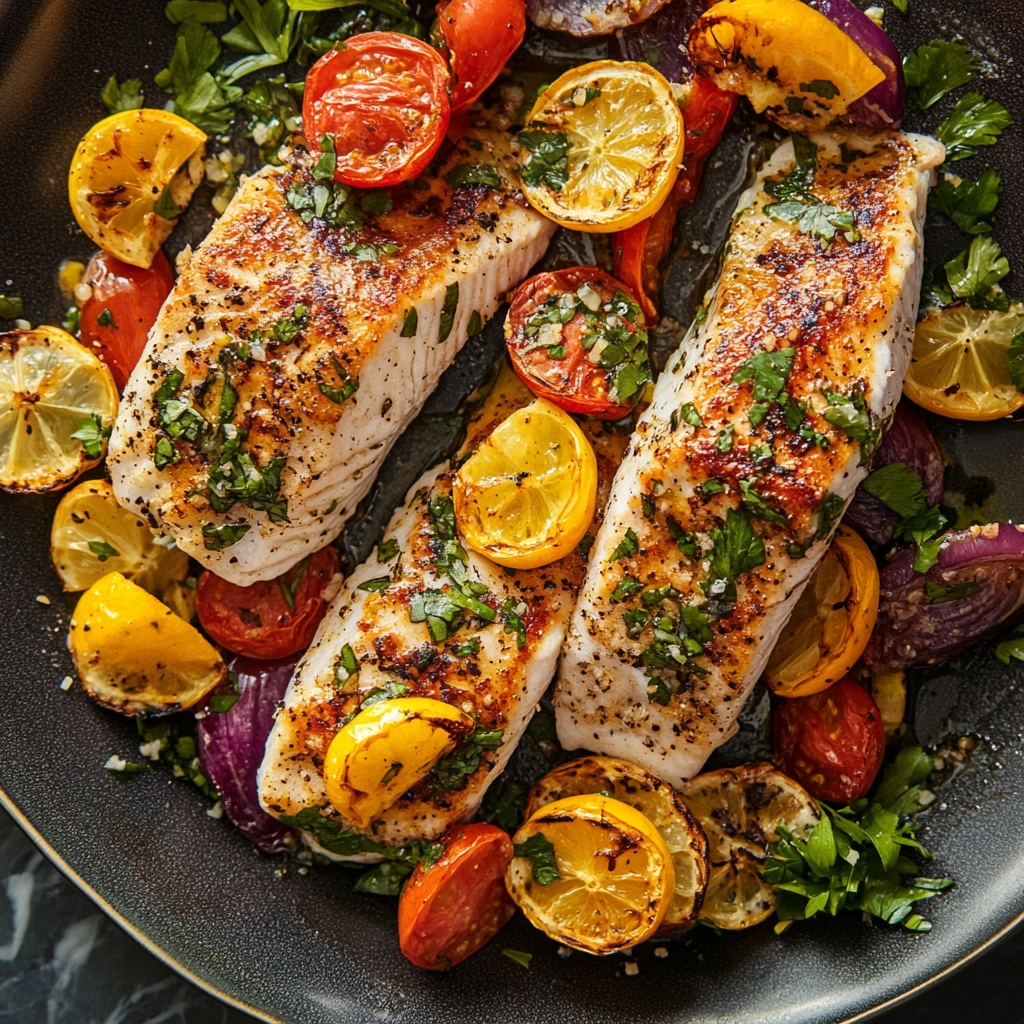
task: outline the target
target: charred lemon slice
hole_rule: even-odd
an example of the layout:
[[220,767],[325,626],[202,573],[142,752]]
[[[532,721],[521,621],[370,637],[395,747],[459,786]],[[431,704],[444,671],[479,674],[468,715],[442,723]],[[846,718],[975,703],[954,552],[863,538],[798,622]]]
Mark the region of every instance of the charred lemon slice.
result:
[[439,760],[454,749],[458,742],[472,731],[473,721],[458,708],[435,699],[412,697],[381,701],[361,711],[336,734],[328,750],[324,766],[324,777],[328,797],[335,808],[358,827],[365,828],[399,799],[401,795],[425,777]]
[[647,64],[601,60],[566,71],[540,95],[518,137],[520,168],[525,196],[536,209],[563,226],[589,232],[621,231],[652,215],[662,205],[678,175],[684,148],[683,118],[668,81]]
[[829,548],[800,597],[770,656],[765,672],[766,681],[775,693],[785,697],[798,697],[823,691],[846,675],[862,655],[874,627],[879,605],[879,574],[874,557],[859,535],[840,526]]
[[203,174],[201,157],[207,136],[190,122],[166,110],[140,109],[116,113],[94,125],[79,143],[70,170],[68,182],[70,205],[79,225],[92,241],[114,256],[134,266],[149,268],[158,248],[172,231],[176,217],[186,207]]
[[193,706],[226,677],[226,668],[217,651],[194,628],[163,603],[115,571],[102,578],[80,597],[71,622],[70,647],[83,688],[98,703],[128,715],[170,713]]
[[103,481],[86,481],[77,485],[63,497],[56,511],[51,529],[51,557],[66,591],[83,591],[111,572],[117,572],[170,605],[165,594],[188,576],[189,556],[169,539],[154,533],[149,526],[117,503],[110,483]]
[[1008,311],[976,310],[965,305],[939,309],[929,309],[916,327],[911,364],[904,385],[905,394],[918,405],[936,414],[963,420],[984,421],[1008,416],[1024,406],[1024,395],[1015,385],[1010,367],[1020,364],[1016,374],[1024,375],[1024,349],[1019,345],[1012,351],[1014,340],[1024,334],[1024,304],[1014,303]]
[[820,812],[815,802],[804,789],[769,764],[756,762],[730,769],[724,769],[699,775],[685,785],[683,796],[691,811],[701,823],[708,838],[710,853],[710,880],[700,916],[723,929],[738,930],[760,923],[772,914],[776,901],[775,889],[759,877],[767,856],[767,845],[777,839],[779,824],[786,825],[796,837],[803,838],[820,818]]
[[515,833],[515,855],[506,872],[506,888],[533,925],[555,940],[593,954],[605,954],[632,947],[656,934],[674,897],[675,881],[671,851],[655,825],[635,808],[613,798],[597,794],[565,797],[541,808]]
[[649,772],[627,761],[611,757],[589,756],[560,765],[543,777],[531,791],[526,810],[527,818],[533,817],[542,807],[566,797],[584,794],[605,794],[640,811],[657,829],[669,850],[674,870],[675,889],[666,914],[658,930],[658,935],[667,935],[684,929],[696,920],[702,904],[709,877],[708,844],[704,831],[688,809],[680,794],[671,786]]
[[847,110],[850,105],[885,79],[885,74],[850,37],[825,16],[800,0],[721,0],[704,13],[692,26],[688,40],[689,54],[696,68],[710,76],[721,88],[746,95],[757,112],[766,111],[771,118],[793,132],[824,127]]
[[46,491],[64,486],[101,460],[118,407],[118,393],[109,369],[71,336],[56,327],[43,327],[33,330],[0,334],[0,489],[11,491]]
[[454,483],[453,496],[459,530],[465,545],[506,567],[532,568],[555,562],[577,546],[589,527],[596,509],[597,463],[593,449],[577,423],[553,403],[540,399],[508,416],[461,466]]

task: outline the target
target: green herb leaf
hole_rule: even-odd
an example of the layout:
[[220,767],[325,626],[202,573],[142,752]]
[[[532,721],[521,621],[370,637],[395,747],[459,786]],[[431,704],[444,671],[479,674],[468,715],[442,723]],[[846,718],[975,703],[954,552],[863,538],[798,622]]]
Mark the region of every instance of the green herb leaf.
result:
[[694,427],[699,427],[703,426],[703,420],[692,402],[688,402],[683,404],[677,409],[672,412],[670,416],[670,426],[673,431],[677,429],[680,423],[684,423]]
[[165,17],[173,24],[179,24],[189,20],[193,20],[203,23],[220,23],[227,20],[227,4],[216,0],[169,0],[165,8]]
[[320,155],[315,164],[311,167],[310,172],[314,180],[323,182],[328,181],[333,181],[337,165],[336,143],[333,136],[326,134],[320,137],[319,141]]
[[184,211],[181,207],[177,206],[173,198],[170,185],[168,185],[162,191],[153,207],[153,212],[160,217],[169,220],[173,220],[180,216]]
[[459,300],[459,282],[454,282],[446,287],[439,323],[438,344],[446,341],[452,331]]
[[512,949],[506,948],[502,950],[502,954],[525,969],[529,969],[532,960],[533,954],[527,953]]
[[724,527],[710,530],[713,547],[710,557],[710,576],[712,580],[723,579],[729,582],[765,563],[765,547],[753,530],[746,515],[734,508],[727,511]]
[[524,182],[531,187],[545,186],[556,193],[564,188],[568,180],[568,169],[567,154],[569,147],[569,139],[567,135],[551,131],[523,130],[517,136],[519,146],[528,151],[529,155],[526,159],[520,161],[520,170]]
[[814,536],[815,541],[824,540],[830,536],[834,526],[845,509],[845,500],[835,493],[826,493],[818,510],[818,524]]
[[144,97],[139,79],[130,79],[119,85],[116,75],[111,75],[106,84],[101,94],[101,99],[111,114],[142,108],[144,104]]
[[22,298],[18,296],[14,296],[0,295],[0,319],[19,319],[23,317],[24,311],[24,306]]
[[989,235],[977,235],[972,241],[969,248],[944,265],[945,275],[954,298],[969,300],[979,300],[985,298],[994,286],[1009,274],[1010,268],[1006,257],[1001,255],[1001,246]]
[[535,883],[541,885],[547,885],[561,878],[553,845],[542,832],[536,832],[523,842],[514,845],[514,855],[526,857],[530,860],[532,877]]
[[396,538],[392,537],[381,541],[377,549],[377,562],[381,564],[386,563],[396,557],[399,553],[399,544]]
[[912,517],[925,510],[928,505],[927,493],[920,476],[903,462],[895,462],[875,470],[861,483],[861,487],[870,494],[877,498],[898,515],[905,518]]
[[411,307],[405,314],[401,331],[400,336],[404,338],[410,338],[416,336],[418,325],[418,313],[416,307]]
[[207,550],[216,551],[224,550],[238,542],[251,528],[251,524],[243,523],[226,523],[220,525],[208,524],[202,525],[202,533],[204,540],[204,546]]
[[96,318],[96,322],[99,326],[110,327],[116,329],[120,328],[118,324],[114,322],[112,314],[109,308],[104,308]]
[[228,672],[228,691],[214,693],[209,700],[209,708],[212,713],[224,713],[230,710],[237,703],[240,697],[238,678],[237,674],[233,672]]
[[626,532],[613,551],[609,558],[609,562],[612,562],[635,555],[639,550],[638,538],[635,532],[631,528],[627,528]]
[[451,168],[444,176],[444,180],[453,187],[469,185],[482,185],[494,188],[500,187],[502,183],[496,168],[492,165],[461,163]]
[[449,792],[462,789],[467,785],[469,779],[478,769],[484,752],[500,748],[505,731],[501,729],[488,730],[477,727],[471,735],[450,754],[438,761],[434,766],[430,775],[430,788],[433,793]]
[[624,575],[616,585],[610,596],[611,603],[618,603],[632,596],[643,588],[643,584],[632,576]]
[[512,598],[507,598],[502,607],[503,633],[516,633],[517,649],[521,649],[525,646],[527,635],[527,629],[524,617],[527,611],[526,603]]
[[384,576],[364,581],[359,584],[357,589],[368,592],[381,592],[385,590],[390,586],[391,580],[390,576]]
[[923,45],[904,58],[903,67],[909,99],[924,111],[949,92],[971,81],[980,68],[971,54],[963,44],[936,39]]
[[925,585],[925,599],[932,604],[944,604],[980,592],[981,586],[974,580],[967,580],[952,586],[948,586],[937,581],[927,579]]
[[788,520],[784,514],[771,506],[767,502],[754,488],[758,478],[746,480],[741,480],[739,484],[741,489],[743,505],[751,517],[783,526],[788,526]]
[[941,176],[936,187],[930,194],[929,207],[946,215],[966,234],[983,234],[992,231],[991,216],[998,203],[1001,190],[1001,177],[987,166],[976,182],[969,179],[963,179],[955,186],[947,176]]
[[[796,351],[793,347],[779,350],[759,352],[745,360],[732,377],[732,383],[741,383],[753,380],[752,396],[755,403],[770,403],[777,400],[787,385]],[[751,409],[750,418],[755,427],[762,419],[767,410],[766,405],[760,417],[755,423],[755,413]]]
[[862,389],[855,389],[848,395],[839,392],[825,391],[825,396],[829,406],[822,414],[825,420],[842,431],[850,438],[860,443],[860,465],[866,465],[880,440],[881,430],[873,424]]
[[99,414],[94,413],[90,418],[78,421],[77,428],[70,436],[75,439],[79,440],[88,457],[93,460],[101,457],[105,440],[111,436],[112,427],[103,427]]
[[[146,764],[127,761],[122,761],[116,766],[109,763],[104,766],[107,771],[121,781],[125,781],[142,772],[149,770],[150,766]],[[111,757],[111,761],[116,760]]]
[[335,683],[338,688],[347,689],[349,684],[358,677],[359,669],[358,661],[350,644],[346,643],[342,648],[336,660],[334,670]]
[[[380,702],[399,698],[411,692],[411,687],[406,683],[400,680],[389,680],[381,686],[375,687],[367,692],[363,697],[360,704],[360,710]],[[348,659],[348,665],[351,666],[355,660],[353,655],[352,659]],[[348,678],[352,678],[351,674]]]
[[107,542],[102,540],[90,540],[87,545],[91,553],[97,557],[100,562],[104,562],[111,557],[120,557],[120,552]]
[[320,392],[332,402],[340,405],[357,392],[359,387],[359,380],[350,376],[345,366],[336,356],[331,355],[331,363],[340,380],[340,385],[335,385],[322,380],[318,385]]
[[935,134],[938,139],[946,145],[946,162],[952,162],[975,155],[977,147],[995,144],[1005,129],[1014,123],[1006,108],[998,102],[986,99],[978,93],[970,92],[961,98],[948,116],[937,128]]
[[1024,661],[1024,624],[1016,627],[1011,638],[1003,641],[996,647],[995,653],[997,658],[1005,665],[1009,665],[1011,659]]
[[769,217],[786,222],[795,224],[800,232],[812,238],[831,243],[838,231],[842,231],[847,241],[852,243],[859,240],[860,235],[856,228],[854,212],[830,205],[818,202],[808,204],[797,200],[788,200],[783,202],[764,205],[763,212]]
[[382,896],[394,897],[399,895],[406,878],[412,873],[413,867],[408,863],[397,861],[385,861],[360,875],[354,885],[354,890]]

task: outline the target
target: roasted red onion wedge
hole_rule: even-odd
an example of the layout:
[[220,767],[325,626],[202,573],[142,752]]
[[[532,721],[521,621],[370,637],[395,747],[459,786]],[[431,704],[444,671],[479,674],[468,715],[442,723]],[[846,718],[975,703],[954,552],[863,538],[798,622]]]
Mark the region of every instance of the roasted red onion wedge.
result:
[[946,534],[935,566],[925,574],[914,572],[914,549],[901,550],[882,570],[880,581],[881,601],[876,625],[862,660],[872,669],[905,669],[915,666],[939,664],[959,654],[1006,621],[1024,605],[1024,527],[1004,523],[979,526]]
[[685,46],[690,28],[707,7],[705,0],[675,0],[644,21],[616,31],[617,52],[623,60],[646,62],[654,66],[669,82],[688,83],[694,72]]

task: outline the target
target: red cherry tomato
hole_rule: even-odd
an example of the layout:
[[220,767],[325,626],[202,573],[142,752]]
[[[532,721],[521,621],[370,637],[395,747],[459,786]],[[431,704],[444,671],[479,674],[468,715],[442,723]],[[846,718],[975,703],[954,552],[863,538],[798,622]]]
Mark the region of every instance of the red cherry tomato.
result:
[[534,275],[515,290],[505,325],[505,336],[514,370],[532,392],[573,413],[587,414],[606,419],[619,419],[631,412],[651,374],[644,316],[634,296],[623,284],[595,266],[583,266]]
[[339,555],[334,547],[326,547],[305,559],[281,577],[243,587],[227,582],[208,570],[200,576],[197,591],[197,614],[203,628],[215,642],[235,653],[251,657],[269,659],[282,658],[308,648],[328,606],[323,593],[339,569]]
[[164,301],[173,287],[174,279],[170,266],[162,250],[158,251],[150,269],[139,268],[123,262],[104,252],[97,253],[89,263],[82,280],[92,288],[92,296],[80,310],[80,341],[109,366],[119,391],[123,389],[142,353],[150,330]]
[[449,77],[444,59],[433,47],[417,39],[394,32],[372,32],[353,36],[340,48],[331,50],[316,62],[307,75],[303,104],[303,126],[311,153],[320,158],[322,137],[332,136],[336,152],[336,180],[357,187],[393,185],[418,176],[433,157],[445,135],[450,118]]
[[523,40],[526,24],[526,8],[524,0],[442,0],[437,9],[438,27],[450,56],[455,83],[452,90],[452,108],[458,110],[477,99],[494,80]]
[[782,701],[775,711],[773,727],[775,752],[782,770],[804,786],[815,798],[846,805],[869,792],[882,763],[885,745],[885,734],[881,713],[870,695],[848,675],[827,690],[812,695]]
[[419,864],[405,885],[399,902],[398,919],[400,946],[404,955],[417,966],[433,970],[445,970],[465,960],[494,937],[513,915],[515,907],[505,888],[504,874],[513,856],[513,844],[506,833],[493,824],[454,825],[438,840],[446,848],[441,857],[428,869]]

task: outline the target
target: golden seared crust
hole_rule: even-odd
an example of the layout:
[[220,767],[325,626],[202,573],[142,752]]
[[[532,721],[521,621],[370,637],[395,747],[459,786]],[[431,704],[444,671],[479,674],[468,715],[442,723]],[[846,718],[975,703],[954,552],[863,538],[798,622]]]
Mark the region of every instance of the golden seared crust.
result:
[[897,399],[907,364],[919,293],[921,230],[931,169],[942,160],[942,146],[924,138],[891,133],[872,138],[816,135],[817,169],[804,185],[802,202],[845,215],[830,245],[801,229],[770,191],[795,167],[792,143],[781,146],[740,204],[705,320],[689,336],[657,383],[652,406],[642,416],[616,481],[569,636],[558,689],[558,727],[563,744],[630,758],[673,782],[695,773],[711,751],[732,733],[735,718],[855,487]]
[[[539,257],[553,229],[523,200],[508,135],[482,122],[460,126],[460,139],[446,142],[431,176],[385,190],[332,192],[306,168],[264,169],[243,182],[230,207],[186,265],[151,334],[145,354],[129,382],[111,448],[111,471],[119,500],[174,534],[183,547],[221,575],[241,584],[276,575],[336,534],[372,481],[374,470],[470,333],[470,325],[493,315],[503,296]],[[270,480],[255,499],[232,497],[219,480],[224,442],[233,437],[259,473],[270,467]],[[249,527],[230,549],[207,543],[201,528],[241,523]],[[444,174],[464,164],[487,167],[489,184],[449,184]],[[199,417],[190,431],[166,409],[165,385]]]

